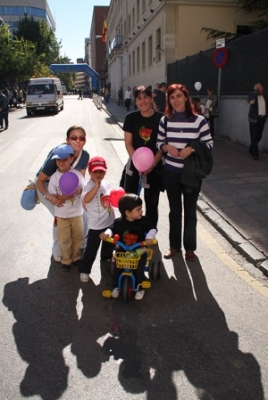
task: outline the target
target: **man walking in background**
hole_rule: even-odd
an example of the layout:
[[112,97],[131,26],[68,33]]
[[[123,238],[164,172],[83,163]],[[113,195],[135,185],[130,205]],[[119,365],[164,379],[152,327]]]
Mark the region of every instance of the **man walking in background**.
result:
[[251,144],[249,150],[249,151],[252,156],[254,160],[259,160],[259,155],[258,144],[261,140],[265,123],[267,119],[268,113],[268,93],[264,91],[264,89],[261,83],[256,83],[253,88],[253,92],[249,94],[248,98],[248,102],[250,106],[248,117],[249,123]]
[[167,84],[164,82],[163,82],[159,84],[159,88],[154,90],[153,93],[153,105],[155,110],[162,112],[164,112],[166,105],[166,94]]

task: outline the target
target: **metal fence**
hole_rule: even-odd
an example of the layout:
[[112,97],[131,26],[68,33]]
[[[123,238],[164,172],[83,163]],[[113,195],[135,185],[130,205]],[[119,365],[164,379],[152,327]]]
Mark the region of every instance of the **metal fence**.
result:
[[[221,70],[221,95],[246,95],[252,90],[253,86],[256,82],[261,82],[267,90],[268,88],[268,28],[240,38],[230,41],[226,43],[226,49],[228,53],[228,62]],[[201,96],[206,95],[206,88],[213,88],[217,91],[218,79],[218,68],[215,67],[212,61],[212,56],[215,48],[212,48],[181,60],[168,64],[167,73],[167,78],[168,84],[177,83],[184,83],[192,95],[197,94],[193,84],[198,81],[202,83],[202,89],[197,93]]]

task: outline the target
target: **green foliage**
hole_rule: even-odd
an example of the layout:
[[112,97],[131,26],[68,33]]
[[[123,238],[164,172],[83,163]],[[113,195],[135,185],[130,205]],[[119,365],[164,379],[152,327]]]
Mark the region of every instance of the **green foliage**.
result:
[[[13,37],[11,36],[8,25],[0,18],[0,86],[6,84],[12,88],[14,85],[24,81],[28,81],[33,76],[40,77],[45,76],[49,76],[51,72],[48,66],[53,63],[68,63],[68,57],[61,57],[59,53],[61,46],[57,41],[53,30],[46,25],[45,21],[36,21],[31,17],[29,18],[26,16],[19,21],[18,28]],[[67,88],[73,88],[76,74],[59,74],[60,78]]]
[[[243,10],[244,12],[249,14],[253,12],[260,11],[259,18],[257,21],[252,22],[248,30],[251,32],[254,32],[268,27],[268,18],[267,20],[268,10],[268,0],[235,0],[236,4],[239,6],[238,10]],[[225,32],[210,28],[204,27],[200,30],[207,33],[207,40],[215,40],[221,38],[225,38],[226,41],[231,40],[243,35],[236,33]],[[262,19],[260,17],[267,17]]]
[[244,12],[249,13],[256,11],[260,11],[261,12],[260,16],[264,16],[268,11],[268,1],[266,0],[236,0],[236,3],[241,6],[240,7],[239,9],[242,9]]
[[[67,91],[71,91],[75,84],[75,73],[57,73],[56,75],[58,76],[62,83],[66,86],[67,90]],[[69,63],[69,59],[67,56],[61,57],[63,56],[60,56],[57,63],[62,64],[67,64]]]
[[26,16],[19,21],[17,29],[15,35],[18,40],[23,38],[36,44],[36,54],[43,57],[43,60],[46,65],[50,65],[52,63],[57,63],[59,58],[59,54],[61,45],[57,41],[53,29],[48,27],[44,20],[37,21],[32,17]]

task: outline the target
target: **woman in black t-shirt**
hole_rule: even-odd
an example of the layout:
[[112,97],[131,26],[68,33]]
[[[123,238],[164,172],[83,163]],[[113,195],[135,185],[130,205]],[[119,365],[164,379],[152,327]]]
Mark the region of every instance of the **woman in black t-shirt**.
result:
[[156,149],[156,142],[160,120],[163,114],[152,109],[152,93],[150,88],[144,86],[140,86],[135,89],[134,96],[135,102],[138,110],[131,112],[126,115],[123,127],[125,140],[125,145],[129,156],[129,160],[125,168],[124,185],[125,192],[138,194],[140,174],[135,167],[132,161],[133,155],[136,149],[144,146],[150,148],[154,154],[154,161],[152,166],[147,170],[143,172],[143,179],[144,197],[146,209],[146,216],[156,227],[158,219],[158,204],[160,191],[164,189],[160,186],[162,165],[162,153]]

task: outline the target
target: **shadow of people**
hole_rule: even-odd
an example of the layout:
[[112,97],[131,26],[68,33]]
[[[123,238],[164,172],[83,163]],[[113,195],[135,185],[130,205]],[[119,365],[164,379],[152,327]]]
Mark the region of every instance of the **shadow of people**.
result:
[[76,356],[78,369],[88,378],[92,378],[98,375],[101,369],[102,363],[108,361],[103,352],[101,342],[99,344],[98,339],[107,334],[108,330],[108,322],[107,324],[108,317],[105,312],[105,308],[107,308],[101,297],[100,285],[95,286],[94,282],[90,279],[88,283],[81,284],[82,292],[82,296],[81,301],[83,305],[82,313],[77,325],[71,348],[72,353]]
[[59,269],[59,264],[52,261],[47,279],[40,280],[30,283],[27,277],[6,284],[4,290],[3,303],[13,314],[16,321],[13,326],[13,334],[18,351],[22,359],[28,363],[24,377],[20,385],[21,394],[26,397],[38,395],[43,399],[52,400],[59,399],[67,387],[67,380],[69,369],[64,360],[62,352],[65,347],[72,343],[73,333],[77,325],[76,303],[79,289],[77,276],[77,271],[71,270],[69,274],[65,274]]
[[179,252],[173,259],[174,274],[168,276],[163,268],[161,279],[153,284],[142,302],[131,301],[126,305],[119,300],[112,301],[112,316],[113,322],[117,329],[113,336],[108,338],[103,345],[103,350],[107,356],[122,360],[119,368],[118,379],[125,391],[129,393],[141,393],[147,391],[147,400],[154,400],[186,398],[184,394],[192,390],[192,398],[226,400],[252,400],[252,396],[258,400],[264,400],[260,369],[257,361],[252,354],[247,354],[238,349],[238,334],[229,330],[224,313],[219,306],[208,287],[205,276],[199,261],[187,265]]

